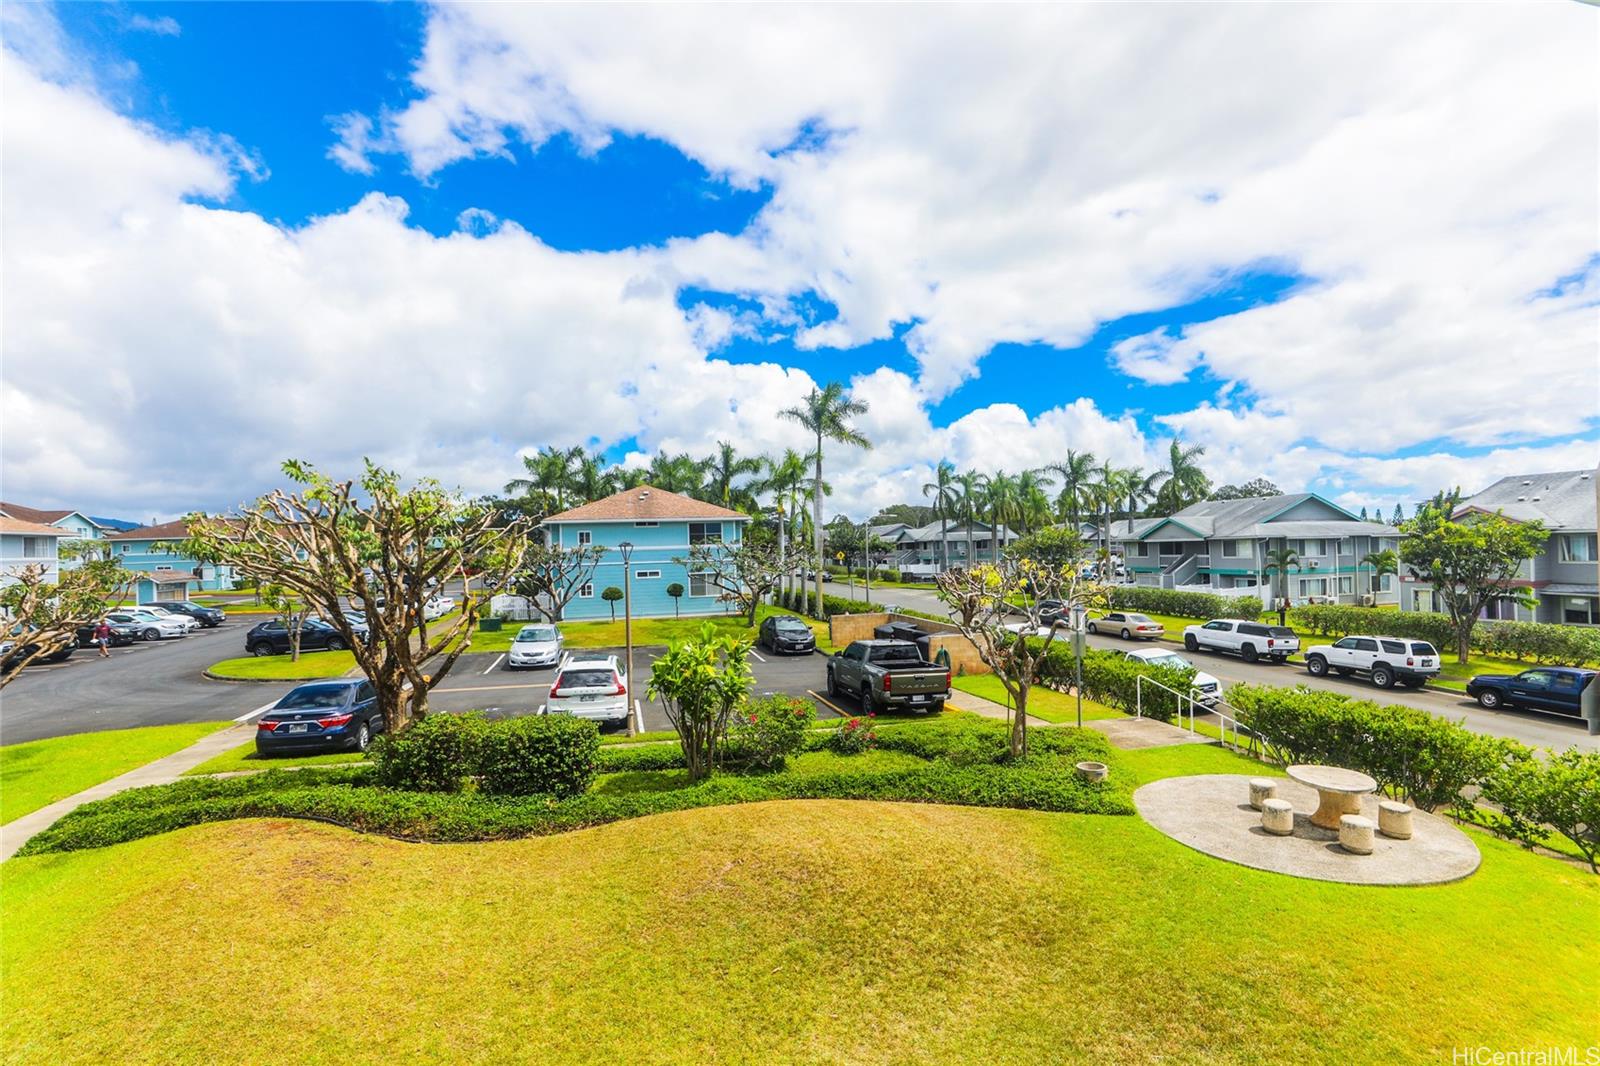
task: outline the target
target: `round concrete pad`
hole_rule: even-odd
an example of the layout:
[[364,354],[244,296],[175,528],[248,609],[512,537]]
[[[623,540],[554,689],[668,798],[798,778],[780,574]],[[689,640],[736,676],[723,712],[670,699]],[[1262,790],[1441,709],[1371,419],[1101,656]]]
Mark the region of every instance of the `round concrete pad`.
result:
[[[1205,775],[1164,779],[1138,788],[1133,797],[1138,812],[1157,830],[1205,854],[1253,868],[1312,879],[1374,885],[1422,885],[1460,880],[1474,872],[1482,859],[1475,844],[1448,820],[1418,811],[1414,815],[1414,836],[1409,840],[1395,840],[1377,834],[1373,855],[1347,853],[1338,844],[1338,833],[1313,826],[1309,820],[1319,801],[1315,790],[1285,778],[1275,778],[1278,798],[1289,800],[1295,807],[1294,834],[1285,838],[1268,834],[1260,825],[1261,814],[1249,805],[1249,776],[1237,775]],[[1363,796],[1361,813],[1377,822],[1380,796]]]

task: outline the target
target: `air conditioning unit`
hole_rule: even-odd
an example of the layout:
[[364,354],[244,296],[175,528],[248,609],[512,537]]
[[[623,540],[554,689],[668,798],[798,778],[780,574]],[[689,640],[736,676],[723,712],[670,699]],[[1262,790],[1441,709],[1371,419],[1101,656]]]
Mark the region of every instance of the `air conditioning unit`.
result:
[[1376,599],[1375,595],[1368,593],[1361,596],[1361,605],[1365,607],[1375,607]]
[[1311,560],[1308,564],[1308,569],[1318,569],[1320,566],[1320,562],[1317,560]]

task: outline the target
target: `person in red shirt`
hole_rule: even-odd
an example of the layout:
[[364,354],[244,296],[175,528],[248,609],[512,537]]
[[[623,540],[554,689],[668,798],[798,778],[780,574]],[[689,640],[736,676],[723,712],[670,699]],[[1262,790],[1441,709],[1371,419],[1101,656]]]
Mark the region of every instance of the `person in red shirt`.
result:
[[93,639],[99,648],[99,658],[110,658],[109,648],[111,640],[112,632],[108,619],[102,618],[94,630]]

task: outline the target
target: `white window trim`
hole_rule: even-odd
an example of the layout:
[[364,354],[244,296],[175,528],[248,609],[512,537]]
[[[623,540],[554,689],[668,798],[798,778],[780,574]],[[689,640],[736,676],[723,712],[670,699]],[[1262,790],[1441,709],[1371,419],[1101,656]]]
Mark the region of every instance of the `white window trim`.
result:
[[1577,543],[1583,543],[1585,552],[1589,552],[1588,545],[1589,535],[1581,533],[1562,534],[1560,539],[1559,560],[1564,563],[1594,563],[1593,552],[1590,558],[1579,558],[1572,552],[1572,544]]
[[584,599],[593,597],[593,582],[586,582],[580,586],[577,592],[577,598]]
[[[685,594],[692,598],[705,598],[717,595],[714,582],[714,574],[710,572],[697,572],[688,574],[688,586]],[[703,587],[708,590],[697,593],[694,590],[696,578],[701,580]]]
[[592,544],[592,531],[588,530],[580,530],[576,532],[577,538],[577,545],[581,547]]
[[645,570],[636,570],[633,576],[637,580],[642,580],[659,579],[662,572],[658,569],[647,569]]

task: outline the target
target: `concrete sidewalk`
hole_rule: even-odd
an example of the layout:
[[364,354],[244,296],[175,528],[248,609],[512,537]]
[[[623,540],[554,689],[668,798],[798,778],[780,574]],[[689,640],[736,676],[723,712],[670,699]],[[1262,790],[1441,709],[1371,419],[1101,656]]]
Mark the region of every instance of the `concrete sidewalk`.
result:
[[[1112,719],[1092,719],[1084,723],[1084,728],[1093,729],[1104,734],[1114,747],[1129,749],[1211,743],[1212,738],[1152,719],[1125,717]],[[954,688],[947,703],[955,708],[998,720],[1009,720],[1009,710],[1004,705]],[[1066,723],[1053,723],[1028,715],[1029,726],[1052,728],[1066,727]]]
[[186,771],[252,739],[257,731],[254,722],[230,726],[208,735],[186,748],[60,800],[0,827],[0,862],[11,858],[29,839],[81,805],[108,797],[126,789],[174,782]]

